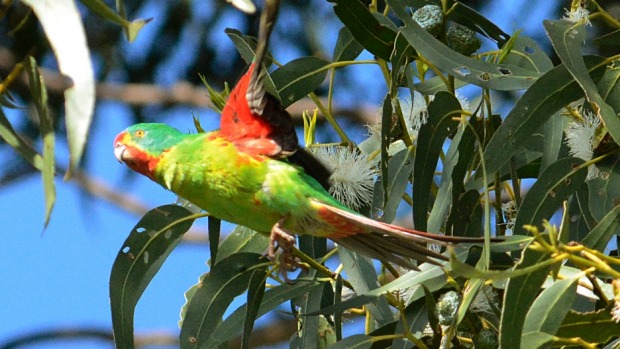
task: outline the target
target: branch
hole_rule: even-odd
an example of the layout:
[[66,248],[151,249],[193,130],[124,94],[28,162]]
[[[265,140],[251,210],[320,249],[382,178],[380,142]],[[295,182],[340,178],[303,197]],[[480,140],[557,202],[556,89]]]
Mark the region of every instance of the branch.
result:
[[[122,102],[132,106],[142,106],[158,104],[169,105],[176,105],[180,104],[204,108],[211,108],[212,106],[207,89],[203,86],[196,86],[186,81],[180,81],[170,87],[166,88],[153,84],[131,83],[126,84],[98,82],[96,86],[97,100],[110,100]],[[358,108],[351,108],[335,109],[332,114],[352,119],[357,122],[367,124],[373,124],[377,122],[377,106],[366,105]],[[39,67],[40,72],[44,79],[49,95],[60,95],[68,88],[72,86],[72,80],[56,71]],[[297,121],[301,122],[302,111],[317,109],[315,103],[307,97],[291,105],[287,110]],[[10,50],[0,47],[0,74],[6,76],[18,62]],[[28,80],[25,72],[11,87],[28,94]],[[327,103],[327,98],[319,98],[323,105]]]

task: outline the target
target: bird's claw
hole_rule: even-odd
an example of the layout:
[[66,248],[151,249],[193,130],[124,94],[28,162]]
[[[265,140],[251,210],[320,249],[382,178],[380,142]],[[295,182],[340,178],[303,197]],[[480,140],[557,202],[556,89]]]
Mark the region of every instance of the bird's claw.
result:
[[288,272],[294,271],[301,267],[305,269],[303,264],[301,264],[293,254],[293,247],[296,241],[294,236],[283,230],[281,226],[285,218],[283,218],[275,224],[272,229],[270,235],[270,240],[268,250],[268,256],[273,262],[276,258],[276,252],[278,248],[282,250],[278,258],[280,266],[280,272],[283,277],[285,282],[289,284],[293,282],[287,276]]

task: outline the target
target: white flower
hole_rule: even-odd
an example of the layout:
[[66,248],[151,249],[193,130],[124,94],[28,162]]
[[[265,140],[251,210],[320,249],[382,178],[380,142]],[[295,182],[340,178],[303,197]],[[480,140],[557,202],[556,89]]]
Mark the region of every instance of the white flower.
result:
[[[590,111],[583,113],[583,120],[579,122],[572,121],[565,131],[566,135],[566,142],[570,150],[570,154],[575,157],[588,161],[592,159],[593,153],[593,138],[597,128],[600,124],[600,119]],[[593,165],[588,168],[588,173],[587,180],[589,180],[598,177],[598,169]]]
[[364,154],[346,147],[312,147],[314,155],[325,164],[328,169],[332,171],[329,181],[331,185],[330,194],[336,199],[347,206],[353,209],[357,209],[372,200],[375,172],[373,165]]
[[501,208],[504,218],[505,216],[506,222],[506,229],[510,231],[512,231],[514,227],[515,219],[516,221],[517,210],[516,203],[513,201],[509,201],[505,203],[502,203]]
[[565,16],[561,19],[574,23],[582,23],[586,25],[591,25],[589,18],[590,12],[586,9],[580,3],[576,6],[571,6],[571,10],[565,9]]

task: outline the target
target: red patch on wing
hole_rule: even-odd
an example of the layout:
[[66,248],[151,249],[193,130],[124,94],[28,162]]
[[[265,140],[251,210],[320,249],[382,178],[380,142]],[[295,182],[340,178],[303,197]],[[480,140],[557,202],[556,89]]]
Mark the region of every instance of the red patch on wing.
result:
[[250,109],[249,104],[246,98],[246,94],[252,73],[255,67],[253,62],[248,70],[240,80],[232,91],[226,104],[223,109],[221,119],[220,134],[235,145],[239,151],[256,155],[274,155],[280,152],[281,148],[276,142],[269,138],[273,131],[273,126],[263,119],[262,116],[253,114]]
[[323,207],[319,207],[318,213],[322,220],[329,224],[332,228],[332,230],[328,238],[333,239],[337,239],[346,237],[366,232],[365,230],[354,224],[345,218]]

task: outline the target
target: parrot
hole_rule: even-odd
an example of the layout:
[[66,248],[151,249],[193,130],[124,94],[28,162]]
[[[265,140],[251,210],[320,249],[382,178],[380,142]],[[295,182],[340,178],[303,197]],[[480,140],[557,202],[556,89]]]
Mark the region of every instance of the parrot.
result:
[[278,0],[267,0],[261,17],[255,58],[231,92],[222,112],[219,130],[189,134],[160,123],[141,123],[129,127],[117,135],[114,141],[114,155],[118,161],[199,207],[214,217],[269,235],[268,256],[274,260],[278,249],[282,250],[280,258],[287,267],[291,266],[291,255],[296,233],[328,238],[340,245],[372,258],[410,268],[415,268],[412,260],[437,264],[448,259],[444,255],[428,247],[429,244],[448,245],[461,242],[482,242],[480,238],[452,237],[409,229],[371,219],[347,207],[329,194],[329,171],[320,161],[299,145],[292,118],[276,98],[267,92],[263,81],[266,71],[264,64],[269,36],[278,12]]

